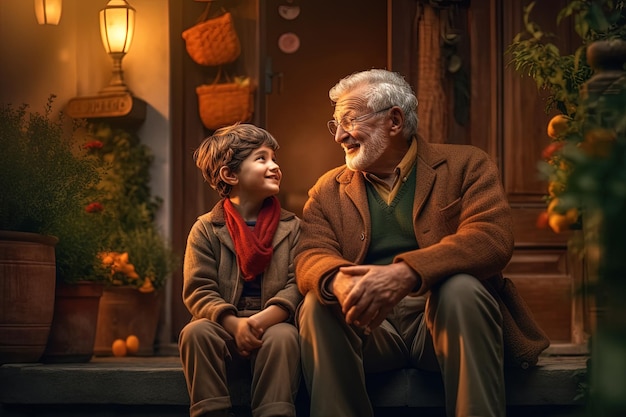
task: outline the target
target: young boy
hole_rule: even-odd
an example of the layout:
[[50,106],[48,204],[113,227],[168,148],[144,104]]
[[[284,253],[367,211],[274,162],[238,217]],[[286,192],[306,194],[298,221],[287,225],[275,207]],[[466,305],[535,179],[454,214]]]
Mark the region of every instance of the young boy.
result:
[[209,184],[222,198],[211,211],[199,217],[189,233],[184,261],[183,301],[192,315],[192,320],[182,329],[179,340],[180,353],[190,398],[190,416],[228,416],[231,402],[227,381],[227,368],[249,359],[252,374],[251,408],[253,417],[276,416],[296,416],[294,402],[300,382],[300,358],[297,330],[293,324],[295,311],[302,298],[294,279],[293,251],[299,236],[299,217],[281,208],[276,195],[279,191],[282,175],[274,154],[280,145],[266,130],[247,124],[237,124],[219,130],[204,140],[194,154],[196,164]]

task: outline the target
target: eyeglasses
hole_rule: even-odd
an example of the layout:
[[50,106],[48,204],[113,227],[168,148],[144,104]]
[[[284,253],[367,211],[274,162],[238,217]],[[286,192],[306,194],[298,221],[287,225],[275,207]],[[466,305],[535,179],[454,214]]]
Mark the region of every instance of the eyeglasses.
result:
[[355,127],[355,123],[362,121],[376,114],[390,110],[394,106],[392,106],[370,113],[352,118],[342,118],[342,120],[338,122],[334,119],[327,122],[327,126],[331,134],[335,136],[340,125],[345,132],[351,132]]

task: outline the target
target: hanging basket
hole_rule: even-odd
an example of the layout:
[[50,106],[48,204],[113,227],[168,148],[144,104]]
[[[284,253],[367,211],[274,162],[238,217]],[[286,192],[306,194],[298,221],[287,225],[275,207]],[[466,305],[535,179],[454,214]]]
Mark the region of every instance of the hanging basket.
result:
[[233,82],[226,74],[228,82],[224,83],[218,83],[221,73],[221,67],[215,81],[211,84],[200,85],[196,89],[198,100],[199,113],[204,126],[208,129],[213,130],[239,122],[245,122],[250,121],[253,113],[253,96],[254,88],[249,77],[241,78],[235,78]]
[[187,51],[190,57],[199,65],[212,66],[216,66],[233,62],[239,57],[241,50],[240,42],[235,29],[232,14],[229,12],[225,12],[221,15],[207,20],[210,3],[209,1],[205,10],[199,19],[199,23],[182,32],[182,36],[185,41]]

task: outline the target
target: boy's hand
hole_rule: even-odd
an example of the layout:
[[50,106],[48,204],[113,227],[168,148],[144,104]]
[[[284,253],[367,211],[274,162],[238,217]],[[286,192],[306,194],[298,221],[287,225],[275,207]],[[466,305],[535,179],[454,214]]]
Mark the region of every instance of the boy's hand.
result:
[[248,323],[248,317],[241,317],[243,318],[238,318],[238,322],[236,334],[234,335],[238,350],[241,355],[245,357],[249,356],[251,352],[261,347],[263,341],[255,335]]
[[248,324],[257,338],[261,338],[264,332],[270,327],[287,319],[289,315],[287,311],[276,305],[272,305],[253,315],[248,318]]
[[261,347],[262,341],[255,333],[248,323],[248,317],[238,317],[231,315],[222,322],[224,327],[234,338],[239,354],[244,357],[248,357],[253,351]]

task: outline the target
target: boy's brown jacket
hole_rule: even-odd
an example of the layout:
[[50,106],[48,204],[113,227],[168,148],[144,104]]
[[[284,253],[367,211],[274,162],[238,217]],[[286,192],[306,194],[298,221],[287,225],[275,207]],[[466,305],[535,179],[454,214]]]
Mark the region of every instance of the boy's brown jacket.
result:
[[[462,145],[430,144],[418,138],[417,174],[413,213],[413,224],[419,249],[398,255],[394,262],[404,261],[421,276],[422,286],[414,295],[424,295],[435,285],[453,274],[468,273],[480,279],[492,293],[503,310],[503,328],[506,362],[525,366],[536,364],[538,355],[550,344],[547,337],[537,326],[521,298],[511,288],[512,282],[503,280],[501,272],[511,258],[513,247],[512,221],[510,208],[499,178],[499,171],[487,154],[478,148]],[[334,169],[323,175],[309,192],[309,197],[303,212],[301,238],[296,251],[296,275],[299,288],[303,294],[314,290],[321,302],[328,303],[328,294],[324,294],[324,281],[335,273],[339,267],[363,263],[369,246],[371,225],[364,176],[343,166]],[[509,314],[509,304],[514,312]]]
[[[199,217],[193,226],[188,237],[184,262],[184,278],[182,296],[184,303],[192,315],[192,320],[203,317],[216,322],[227,310],[237,314],[237,305],[243,291],[243,281],[234,251],[234,244],[225,223],[223,205],[220,200],[211,211]],[[262,278],[262,308],[275,304],[281,306],[290,313],[289,321],[293,320],[294,313],[302,297],[296,285],[294,274],[294,249],[300,234],[300,220],[295,214],[282,209],[280,221],[273,240],[274,251],[271,262]]]

